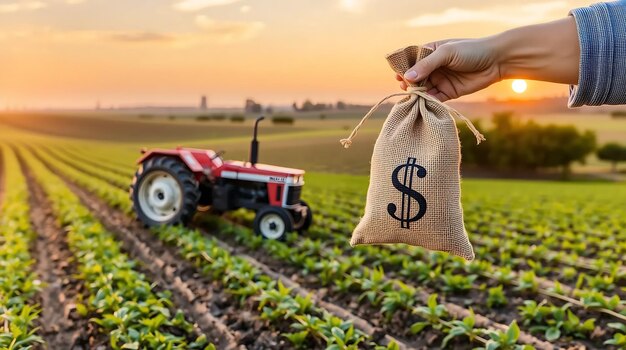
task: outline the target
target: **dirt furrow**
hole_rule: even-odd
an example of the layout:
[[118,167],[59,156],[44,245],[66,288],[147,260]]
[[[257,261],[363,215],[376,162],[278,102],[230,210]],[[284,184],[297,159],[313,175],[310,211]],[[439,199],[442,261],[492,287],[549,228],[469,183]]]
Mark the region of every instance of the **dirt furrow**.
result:
[[231,330],[225,323],[228,317],[219,317],[228,315],[228,310],[216,309],[215,306],[224,304],[224,296],[212,292],[213,286],[210,281],[204,280],[191,265],[178,258],[149,232],[141,227],[123,214],[112,209],[89,193],[62,176],[70,189],[78,196],[83,204],[91,210],[94,215],[122,244],[123,249],[142,263],[142,271],[148,275],[152,281],[158,282],[161,287],[171,291],[174,303],[184,311],[186,315],[192,319],[203,334],[220,349],[239,349],[244,347],[239,345],[245,335],[241,332]]
[[31,212],[31,220],[33,228],[37,234],[37,239],[33,248],[32,256],[36,258],[36,273],[45,286],[38,296],[42,309],[38,322],[40,329],[39,333],[44,339],[46,344],[42,348],[53,349],[76,349],[95,348],[108,343],[108,336],[99,333],[95,327],[85,318],[78,315],[76,311],[76,302],[78,295],[85,295],[85,290],[82,282],[74,278],[78,271],[74,258],[68,247],[66,240],[66,234],[56,223],[49,201],[40,185],[36,182],[31,172],[20,159],[21,165],[28,184],[30,194],[29,201]]
[[[260,260],[260,264],[268,266],[284,266],[284,264],[267,255],[257,251],[252,251],[246,247],[239,245],[235,248],[225,241],[218,240],[224,249],[228,249],[239,256],[246,257],[246,253],[251,255],[250,259],[255,261]],[[525,332],[520,332],[519,340],[523,343],[532,345],[538,349],[542,349],[549,350],[554,349],[554,346],[548,342],[541,340],[534,336]],[[476,327],[506,331],[509,327],[499,323],[479,314],[475,314]],[[470,310],[453,303],[443,303],[450,315],[457,319],[463,319],[471,314]],[[426,304],[430,295],[423,291],[419,291],[417,297],[421,303]],[[207,231],[201,227],[196,227],[206,234],[217,239],[215,235]],[[297,277],[300,279],[306,281],[306,277]],[[231,222],[235,225],[240,225],[239,223]],[[289,273],[299,273],[294,270]]]
[[354,314],[340,306],[323,300],[320,293],[316,293],[312,290],[305,288],[290,278],[280,273],[273,270],[268,266],[262,263],[256,259],[246,254],[238,252],[235,248],[211,235],[211,237],[217,241],[222,248],[244,259],[267,275],[278,281],[296,293],[303,297],[310,296],[311,300],[320,307],[326,310],[332,314],[342,319],[351,321],[355,327],[377,340],[383,338],[382,344],[387,345],[392,341],[399,345],[399,349],[416,349],[403,341],[386,334],[382,329],[374,326],[364,319]]
[[[164,246],[158,241],[155,242],[153,235],[128,218],[125,214],[108,206],[99,199],[87,191],[78,186],[57,172],[68,184],[74,193],[80,197],[84,204],[89,207],[110,231],[117,231],[123,233],[121,240],[127,240],[129,239],[138,241],[135,245],[146,245],[142,242],[149,242],[150,245],[159,245],[158,251],[164,249],[171,259],[177,264],[187,264],[175,258],[172,254],[167,252],[169,248]],[[375,327],[365,320],[353,314],[349,311],[340,306],[322,300],[319,294],[307,289],[285,276],[273,270],[266,265],[246,254],[236,254],[258,268],[267,275],[282,282],[287,287],[292,288],[295,292],[304,297],[310,295],[312,300],[321,308],[340,318],[352,321],[356,327],[376,340],[382,340],[382,343],[387,344],[393,341],[398,345],[400,349],[414,349],[403,341],[386,334],[379,328]],[[220,243],[229,251],[234,251],[234,249],[225,243],[220,241]],[[142,235],[142,241],[139,241],[134,237],[133,233]],[[72,165],[64,162],[68,167]],[[106,216],[101,214],[106,212]],[[127,228],[132,228],[132,232]]]
[[[176,288],[186,283],[187,288],[180,288],[180,293],[173,294],[182,294],[180,306],[185,309],[184,300],[193,300],[192,309],[196,303],[200,311],[207,310],[201,314],[200,321],[204,316],[215,319],[216,324],[221,323],[226,325],[226,329],[233,332],[239,344],[248,349],[282,349],[291,348],[279,334],[289,331],[289,322],[273,327],[259,317],[258,313],[246,310],[256,310],[257,306],[253,299],[246,300],[246,305],[240,305],[239,299],[234,299],[227,293],[223,289],[219,283],[212,283],[198,274],[197,270],[182,257],[178,253],[175,248],[166,245],[136,221],[131,219],[122,212],[110,207],[96,196],[76,184],[63,174],[53,167],[37,153],[33,152],[36,158],[45,164],[51,171],[64,180],[67,186],[80,198],[82,203],[91,210],[93,215],[112,233],[122,242],[129,253],[134,254],[135,248],[128,243],[130,247],[126,248],[126,241],[137,241],[152,251],[147,256],[154,257],[160,257],[163,263],[156,262],[148,266],[163,266],[158,270],[168,274],[175,281],[166,284],[172,292],[177,292]],[[216,330],[225,329],[217,325]],[[147,270],[147,275],[152,276],[151,272]],[[181,281],[176,283],[176,278]]]
[[[248,250],[244,247],[233,248],[228,243],[221,241],[222,246],[233,253],[247,260],[267,274],[281,280],[285,285],[293,288],[298,293],[305,295],[311,292],[280,272],[279,269],[274,269],[269,266],[277,266],[277,262],[273,261],[273,259],[263,254],[256,254],[259,252],[251,252],[247,255]],[[351,319],[357,327],[371,335],[378,336],[384,335],[388,341],[392,339],[405,347],[411,347],[404,342],[387,335],[380,328],[373,326],[367,321],[341,306],[330,301],[323,300],[325,293],[312,293],[314,299],[317,304],[331,312],[334,310],[336,315],[345,319]],[[507,330],[508,326],[501,324],[479,314],[476,317],[477,326],[490,329]],[[523,332],[520,336],[521,341],[527,344],[531,344],[541,349],[553,349],[552,345],[533,336],[527,333]],[[463,319],[461,318],[471,315],[469,310],[453,303],[444,303],[449,312],[456,318]],[[426,303],[429,296],[429,293],[421,292],[418,296],[421,302]],[[122,212],[117,213],[125,218],[127,218]],[[214,239],[215,235],[208,234]],[[258,260],[251,256],[259,257]],[[101,205],[109,209],[105,204]],[[117,212],[114,209],[109,210]],[[65,163],[69,166],[73,165]],[[324,303],[326,307],[322,306]]]
[[[600,272],[611,273],[610,268],[606,267],[596,267],[596,259],[591,259],[583,257],[579,257],[577,261],[573,262],[560,260],[553,257],[557,254],[554,252],[548,252],[548,258],[543,260],[550,261],[555,261],[560,265],[564,265],[586,270],[595,273]],[[82,169],[78,169],[75,165],[60,158],[53,154],[52,156],[59,161],[77,170],[100,179],[115,187],[125,190],[128,188],[121,186],[102,176],[96,171],[86,171]],[[477,237],[473,237],[473,243],[479,246],[489,246],[486,242]],[[618,267],[619,272],[623,275],[626,275],[626,266]]]

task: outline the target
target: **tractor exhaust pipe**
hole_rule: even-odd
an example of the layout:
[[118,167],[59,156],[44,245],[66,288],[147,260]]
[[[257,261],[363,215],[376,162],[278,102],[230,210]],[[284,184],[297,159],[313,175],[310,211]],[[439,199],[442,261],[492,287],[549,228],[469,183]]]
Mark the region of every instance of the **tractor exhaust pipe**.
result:
[[259,116],[255,121],[253,137],[251,144],[250,153],[250,163],[254,166],[258,161],[258,156],[259,144],[257,140],[257,136],[258,126],[259,122],[265,119],[265,117],[263,116]]

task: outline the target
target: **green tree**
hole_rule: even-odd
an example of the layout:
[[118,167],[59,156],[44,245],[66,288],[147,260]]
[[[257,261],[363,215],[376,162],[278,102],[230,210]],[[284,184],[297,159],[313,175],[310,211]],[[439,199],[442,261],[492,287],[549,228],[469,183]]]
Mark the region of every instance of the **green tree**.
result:
[[488,141],[477,147],[473,134],[462,125],[459,125],[459,135],[462,145],[461,151],[464,163],[473,164],[485,167],[510,170],[526,170],[533,171],[543,168],[560,168],[565,179],[571,175],[571,164],[575,162],[584,162],[587,156],[595,149],[596,143],[595,133],[588,131],[580,132],[574,126],[540,125],[532,121],[524,122],[515,118],[511,112],[495,113],[492,122],[494,126],[492,130],[485,130],[479,122],[475,122],[476,127],[483,132]]
[[495,113],[492,120],[494,127],[489,133],[490,151],[488,157],[488,163],[492,166],[501,169],[519,170],[520,169],[534,169],[532,157],[536,151],[530,146],[534,143],[532,139],[533,135],[528,129],[533,129],[535,125],[523,124],[513,116],[513,112],[502,112],[500,113]]
[[[490,142],[486,142],[476,145],[476,138],[472,131],[467,127],[465,123],[461,122],[457,124],[461,146],[462,163],[467,164],[485,166],[489,166],[488,159],[490,146]],[[482,124],[481,120],[474,120],[473,123],[476,128],[483,133],[488,140],[490,140],[490,136],[489,131],[485,130]]]
[[561,126],[551,125],[544,128],[545,138],[550,140],[550,146],[543,149],[545,157],[542,167],[561,167],[563,178],[568,178],[571,174],[571,164],[574,162],[584,163],[587,156],[595,150],[596,144],[596,135],[591,131],[580,132],[573,126]]
[[598,158],[602,160],[611,162],[613,172],[616,172],[618,163],[626,161],[626,146],[621,145],[617,143],[607,143],[597,150],[597,154]]

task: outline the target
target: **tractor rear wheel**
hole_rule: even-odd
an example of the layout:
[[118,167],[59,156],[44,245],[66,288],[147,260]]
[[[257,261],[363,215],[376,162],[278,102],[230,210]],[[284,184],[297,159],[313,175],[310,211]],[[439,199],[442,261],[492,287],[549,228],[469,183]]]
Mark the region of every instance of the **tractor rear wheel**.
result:
[[293,230],[293,220],[290,214],[287,210],[280,207],[267,206],[259,210],[256,215],[253,223],[254,231],[262,236],[263,238],[273,240],[284,240],[287,233]]
[[134,209],[140,221],[149,227],[163,225],[187,224],[194,217],[200,195],[198,184],[191,171],[179,160],[169,157],[155,157],[143,163],[136,173],[131,186],[130,193]]

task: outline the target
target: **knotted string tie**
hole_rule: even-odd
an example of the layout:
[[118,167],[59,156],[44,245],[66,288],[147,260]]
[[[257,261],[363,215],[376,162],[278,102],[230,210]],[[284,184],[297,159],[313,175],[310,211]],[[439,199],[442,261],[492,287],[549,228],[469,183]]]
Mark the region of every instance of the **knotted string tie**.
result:
[[465,122],[468,127],[477,139],[477,144],[486,140],[483,134],[479,132],[470,120],[452,107],[440,101],[433,96],[427,93],[427,88],[423,86],[413,87],[415,86],[409,86],[406,92],[395,93],[387,96],[382,99],[371,108],[365,115],[351,133],[348,138],[339,140],[344,148],[349,148],[351,145],[358,131],[368,118],[385,102],[392,97],[401,96],[413,96],[421,97],[426,100],[436,104],[444,108],[452,118],[457,118]]

